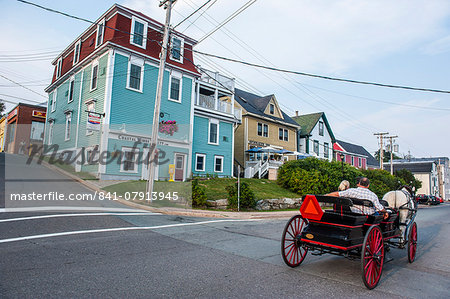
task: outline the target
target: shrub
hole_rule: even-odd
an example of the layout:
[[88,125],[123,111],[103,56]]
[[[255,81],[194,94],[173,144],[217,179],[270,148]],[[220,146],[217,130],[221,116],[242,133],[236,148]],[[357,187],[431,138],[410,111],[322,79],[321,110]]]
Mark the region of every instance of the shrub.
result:
[[207,197],[205,193],[205,191],[203,187],[199,185],[198,180],[199,179],[194,179],[192,182],[192,205],[195,207],[202,207],[206,205]]
[[[255,195],[246,182],[241,182],[240,185],[240,208],[247,209],[251,209],[255,207],[256,203]],[[238,201],[237,197],[238,193],[237,188],[237,182],[233,185],[225,187],[228,193],[228,207],[233,209],[237,209],[238,205]]]

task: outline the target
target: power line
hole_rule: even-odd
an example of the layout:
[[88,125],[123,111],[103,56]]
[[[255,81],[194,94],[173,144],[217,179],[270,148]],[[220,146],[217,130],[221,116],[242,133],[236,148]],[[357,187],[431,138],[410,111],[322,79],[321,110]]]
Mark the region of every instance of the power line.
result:
[[198,41],[197,45],[199,44],[208,37],[214,33],[229,22],[238,15],[244,11],[250,6],[256,2],[256,0],[250,0],[240,8],[227,18],[215,28],[203,37]]
[[196,50],[191,50],[194,52],[203,55],[224,60],[264,69],[281,72],[288,73],[305,76],[324,79],[358,84],[371,85],[380,87],[384,87],[401,89],[430,92],[450,94],[450,91],[446,90],[433,89],[413,87],[405,86],[380,83],[347,79],[326,76],[296,71],[278,68],[256,64],[240,60],[238,60],[221,56],[207,53]]
[[175,26],[174,25],[173,30],[184,22],[196,13],[210,2],[213,0],[209,0],[206,2],[193,12],[188,16],[186,17],[180,22]]
[[17,85],[34,93],[38,95],[47,99],[47,97],[27,87],[15,81],[8,78],[1,74],[0,73],[0,77],[1,77]]
[[199,18],[203,16],[207,11],[208,10],[217,2],[217,0],[213,0],[215,1],[209,5],[194,21],[190,22],[190,24],[181,32],[183,33],[195,23]]

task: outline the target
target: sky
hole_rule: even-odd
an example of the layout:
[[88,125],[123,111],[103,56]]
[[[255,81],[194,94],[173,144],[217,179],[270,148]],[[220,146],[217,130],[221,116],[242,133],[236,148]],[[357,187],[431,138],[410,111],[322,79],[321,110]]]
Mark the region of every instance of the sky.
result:
[[[450,90],[450,0],[371,1],[367,0],[286,0],[282,1],[258,0],[223,27],[197,45],[196,50],[259,64],[296,71],[356,80],[433,89]],[[236,79],[236,87],[264,96],[274,94],[281,107],[288,115],[324,112],[337,139],[363,146],[373,154],[379,147],[375,132],[388,132],[392,135],[398,135],[399,155],[410,154],[415,157],[450,157],[450,94],[412,91],[338,82],[259,69],[196,54],[194,62],[204,68],[220,72]],[[46,101],[44,88],[49,84],[53,68],[50,61],[90,25],[89,24],[12,0],[0,0],[0,76],[0,98],[9,102]],[[157,0],[92,1],[80,0],[51,1],[33,0],[35,3],[94,21],[116,2],[142,12],[164,24],[165,12]],[[207,12],[195,14],[176,29],[195,39],[199,40],[250,0],[214,0],[205,6]],[[178,0],[174,5],[171,24],[177,24],[208,0]],[[19,83],[25,88],[11,82],[4,77]],[[7,102],[7,109],[13,108],[13,104]]]

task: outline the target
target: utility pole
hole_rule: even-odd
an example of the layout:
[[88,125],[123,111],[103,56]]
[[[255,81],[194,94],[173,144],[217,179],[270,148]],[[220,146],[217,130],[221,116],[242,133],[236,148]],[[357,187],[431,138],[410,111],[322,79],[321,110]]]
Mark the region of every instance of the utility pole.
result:
[[151,144],[149,152],[149,163],[147,160],[149,172],[147,184],[146,189],[149,198],[152,198],[152,194],[153,190],[155,175],[155,166],[156,162],[155,156],[158,139],[159,120],[161,97],[162,96],[163,80],[169,37],[169,30],[172,5],[176,0],[161,0],[159,6],[165,5],[166,13],[166,17],[164,29],[164,33],[162,46],[160,56],[160,61],[158,77],[155,103],[153,121],[152,131]]
[[383,136],[389,134],[388,132],[380,132],[378,133],[374,133],[375,137],[376,135],[378,139],[379,137],[380,143],[380,149],[379,153],[380,163],[380,169],[383,169],[384,152],[383,147]]
[[396,136],[389,136],[383,137],[390,140],[390,172],[392,176],[393,174],[393,140],[394,138],[398,138],[397,134]]

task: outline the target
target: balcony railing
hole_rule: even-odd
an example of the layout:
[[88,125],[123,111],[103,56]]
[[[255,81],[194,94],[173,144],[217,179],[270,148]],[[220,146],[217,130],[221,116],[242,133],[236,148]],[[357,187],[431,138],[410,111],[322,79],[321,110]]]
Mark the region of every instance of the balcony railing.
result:
[[200,79],[202,81],[219,87],[224,88],[231,90],[234,90],[234,79],[222,75],[217,72],[213,72],[208,70],[203,69],[202,71],[202,75]]
[[199,94],[198,101],[195,106],[198,106],[212,110],[213,110],[229,114],[234,115],[235,118],[241,120],[242,118],[242,110],[239,108],[233,108],[232,104],[228,102],[217,100],[217,102],[214,96],[210,96]]

